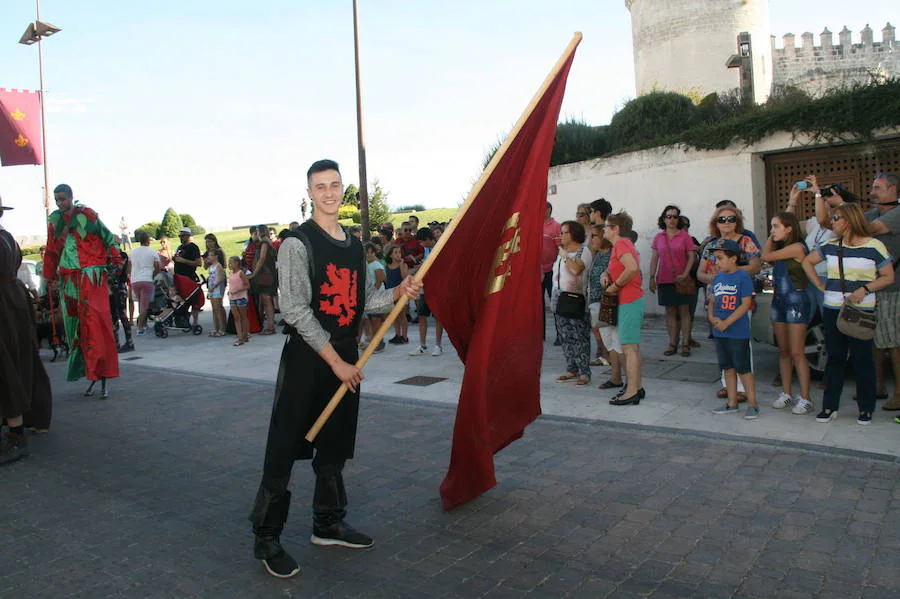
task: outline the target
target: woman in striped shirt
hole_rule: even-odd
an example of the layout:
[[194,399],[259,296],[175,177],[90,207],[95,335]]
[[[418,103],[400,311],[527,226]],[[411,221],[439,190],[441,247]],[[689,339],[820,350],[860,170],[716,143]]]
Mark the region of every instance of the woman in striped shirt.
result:
[[[828,422],[837,416],[843,383],[848,350],[851,356],[856,378],[857,398],[859,411],[858,424],[869,425],[875,406],[875,370],[872,352],[873,342],[861,340],[846,335],[837,328],[838,316],[842,305],[846,302],[862,310],[875,310],[875,292],[893,283],[894,275],[891,257],[884,244],[870,236],[863,212],[858,204],[843,203],[832,210],[832,230],[838,237],[819,247],[818,251],[810,253],[803,261],[803,267],[810,281],[824,292],[823,319],[828,357],[826,369],[826,387],[823,400],[823,409],[817,416],[817,422]],[[827,262],[827,279],[824,285],[815,272],[815,265],[823,261]],[[840,271],[840,261],[843,261],[843,283]]]

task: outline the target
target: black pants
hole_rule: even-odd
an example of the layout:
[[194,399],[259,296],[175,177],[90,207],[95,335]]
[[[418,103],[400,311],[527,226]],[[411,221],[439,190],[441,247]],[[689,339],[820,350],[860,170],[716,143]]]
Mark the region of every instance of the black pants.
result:
[[113,291],[109,297],[112,321],[114,334],[117,337],[120,322],[124,332],[126,344],[132,340],[131,324],[127,316],[127,292]]
[[[542,299],[542,304],[543,332],[543,339],[546,340],[546,306],[547,298],[552,298],[552,271],[543,274],[542,285],[542,291],[541,295]],[[559,337],[559,332],[556,328],[557,338]]]

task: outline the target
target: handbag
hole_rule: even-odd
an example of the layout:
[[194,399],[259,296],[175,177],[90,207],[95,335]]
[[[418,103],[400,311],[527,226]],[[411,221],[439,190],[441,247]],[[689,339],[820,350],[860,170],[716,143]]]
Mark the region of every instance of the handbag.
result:
[[618,294],[614,294],[602,293],[598,314],[599,327],[612,326],[617,326],[618,318],[618,314],[619,298]]
[[[584,316],[587,308],[585,295],[581,293],[565,291],[560,290],[558,296],[556,310],[557,315],[569,318],[580,318]],[[557,276],[557,289],[560,289],[560,282],[562,263],[560,260]],[[576,259],[580,258],[583,248],[576,253]]]
[[839,331],[848,336],[859,340],[868,341],[874,338],[876,323],[876,319],[874,311],[863,310],[852,305],[847,300],[846,295],[843,262],[843,240],[840,240],[838,251],[839,270],[842,294],[844,298],[844,302],[840,310],[837,321],[837,327]]
[[664,230],[663,232],[664,233],[667,250],[670,258],[670,266],[672,269],[676,295],[687,295],[691,296],[696,294],[697,290],[697,286],[696,281],[689,276],[683,280],[678,280],[674,265],[674,261],[672,251],[669,242],[668,236]]

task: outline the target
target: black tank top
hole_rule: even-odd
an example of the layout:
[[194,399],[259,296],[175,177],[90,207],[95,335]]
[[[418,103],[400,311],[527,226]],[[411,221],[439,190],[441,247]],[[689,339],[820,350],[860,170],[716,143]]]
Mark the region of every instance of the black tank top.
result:
[[312,220],[308,220],[299,227],[306,236],[312,251],[312,297],[311,306],[316,317],[325,331],[331,335],[333,343],[337,341],[355,340],[364,311],[366,263],[364,250],[360,241],[345,231],[346,239],[342,241],[332,238]]

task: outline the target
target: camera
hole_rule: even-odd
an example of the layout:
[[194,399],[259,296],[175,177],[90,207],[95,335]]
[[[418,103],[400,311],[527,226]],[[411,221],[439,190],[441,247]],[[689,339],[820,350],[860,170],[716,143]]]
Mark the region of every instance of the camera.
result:
[[834,184],[820,188],[820,192],[823,197],[829,197],[835,195],[840,195],[840,185]]
[[796,188],[799,190],[804,190],[808,189],[809,185],[808,181],[803,180],[795,183]]

